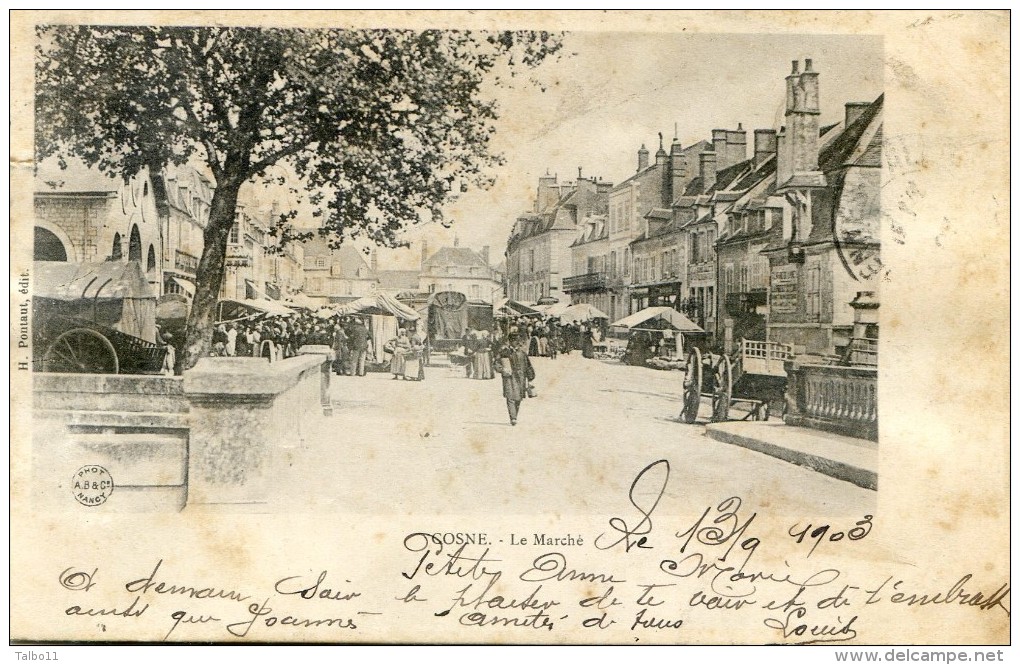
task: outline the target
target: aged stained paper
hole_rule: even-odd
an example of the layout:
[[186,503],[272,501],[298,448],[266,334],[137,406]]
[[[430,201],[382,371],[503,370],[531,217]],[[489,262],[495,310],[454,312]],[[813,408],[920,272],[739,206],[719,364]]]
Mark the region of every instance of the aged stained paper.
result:
[[[792,12],[246,13],[15,13],[12,17],[11,271],[11,638],[18,641],[693,644],[1005,644],[1009,641],[1008,244],[1008,12]],[[750,67],[774,58],[773,80],[787,75],[790,58],[814,57],[824,94],[843,105],[844,94],[825,78],[833,57],[857,37],[882,59],[876,90],[884,95],[879,383],[878,490],[870,490],[703,436],[674,421],[681,406],[680,374],[580,363],[578,352],[555,361],[536,358],[538,397],[524,402],[519,425],[508,427],[497,379],[465,393],[449,369],[430,368],[424,385],[333,377],[332,415],[320,417],[316,395],[304,395],[312,424],[283,436],[266,480],[268,501],[255,509],[208,506],[142,513],[108,508],[78,502],[69,488],[40,488],[50,471],[67,480],[86,467],[62,458],[59,435],[42,434],[35,410],[55,408],[33,397],[34,372],[18,368],[32,353],[19,345],[19,317],[33,289],[33,25],[45,23],[119,24],[143,23],[410,28],[538,29],[583,34],[587,43],[630,44],[606,72],[557,69],[578,92],[547,129],[525,114],[501,119],[507,146],[578,122],[579,134],[626,131],[627,116],[604,128],[591,124],[590,109],[621,104],[618,81],[645,79],[647,106],[671,87],[691,86],[690,99],[737,94],[723,77],[684,81],[682,61],[673,72],[642,69],[670,65],[641,52],[642,37],[659,47],[671,38],[732,44],[752,35],[774,37],[774,50],[730,49],[727,58]],[[512,218],[460,218],[454,226],[502,225],[532,205],[533,188],[493,194],[492,209],[510,206]],[[550,169],[574,169],[574,155],[547,154]],[[623,137],[628,153],[655,140],[650,134]],[[783,99],[761,102],[780,117]],[[734,126],[741,117],[711,119]],[[603,174],[619,182],[629,171]],[[542,171],[524,178],[533,187]],[[698,108],[676,108],[677,118]]]

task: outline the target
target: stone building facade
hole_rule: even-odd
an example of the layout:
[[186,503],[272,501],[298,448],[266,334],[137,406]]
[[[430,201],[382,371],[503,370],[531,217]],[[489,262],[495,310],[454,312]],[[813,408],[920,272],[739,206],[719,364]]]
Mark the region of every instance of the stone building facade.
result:
[[304,293],[312,300],[320,305],[343,303],[377,292],[379,283],[376,273],[363,252],[353,246],[345,245],[335,249],[330,248],[327,239],[315,238],[302,243],[304,259]]
[[556,176],[547,175],[540,178],[533,210],[518,216],[507,243],[506,260],[507,297],[524,303],[535,303],[544,298],[551,298],[561,301],[570,298],[563,290],[563,279],[571,275],[573,258],[571,247],[577,236],[579,223],[593,215],[605,214],[612,184],[595,178],[583,178],[580,170],[577,182],[558,184]]
[[419,276],[418,291],[430,293],[449,291],[461,293],[470,300],[493,303],[504,297],[502,275],[489,264],[489,246],[484,247],[480,252],[455,245],[454,247],[443,247],[423,260]]
[[819,74],[813,70],[811,60],[806,60],[803,73],[795,61],[787,80],[786,127],[778,136],[777,186],[775,192],[781,207],[782,223],[773,225],[770,241],[761,251],[769,260],[770,274],[768,335],[770,340],[791,344],[797,354],[842,355],[853,337],[853,302],[859,292],[879,293],[879,250],[883,95],[871,103],[847,103],[843,121],[834,126],[819,128]]
[[67,160],[67,168],[63,170],[53,158],[37,163],[34,199],[34,260],[82,262],[138,261],[154,293],[162,293],[162,256],[161,223],[152,180],[145,170],[126,182],[122,179],[108,176],[73,158]]

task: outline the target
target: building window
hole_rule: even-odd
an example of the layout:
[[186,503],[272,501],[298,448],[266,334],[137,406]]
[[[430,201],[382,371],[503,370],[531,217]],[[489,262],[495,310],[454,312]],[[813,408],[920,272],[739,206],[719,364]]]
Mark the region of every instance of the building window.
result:
[[230,230],[229,241],[230,244],[239,244],[240,240],[239,241],[240,233],[239,225],[236,221]]
[[471,298],[476,299],[476,300],[480,298],[480,288],[478,284],[473,284],[470,288]]
[[820,267],[812,267],[807,272],[806,300],[807,314],[808,320],[816,321],[820,320]]
[[709,317],[714,316],[714,306],[715,302],[714,295],[714,288],[710,286],[706,290],[706,316]]

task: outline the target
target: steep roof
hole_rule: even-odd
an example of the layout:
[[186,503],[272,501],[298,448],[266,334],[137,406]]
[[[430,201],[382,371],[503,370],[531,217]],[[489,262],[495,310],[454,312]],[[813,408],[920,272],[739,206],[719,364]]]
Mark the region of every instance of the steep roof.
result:
[[458,267],[477,267],[490,268],[476,251],[463,247],[442,247],[428,258],[423,264],[423,268],[455,266]]
[[82,160],[70,156],[65,160],[67,168],[62,170],[56,157],[50,157],[36,164],[35,175],[35,192],[40,193],[108,193],[117,192],[124,183],[122,179],[107,175],[95,168],[88,167]]
[[[881,166],[882,112],[884,101],[884,94],[880,94],[860,115],[855,121],[845,128],[822,147],[819,157],[819,167],[824,174],[833,193],[832,215],[836,215],[840,205],[845,177],[848,170],[854,167],[865,167],[872,168]],[[814,224],[806,241],[810,243],[832,240],[832,229],[830,225],[822,224]],[[765,250],[770,251],[784,247],[781,229],[774,227],[773,236]]]
[[376,275],[371,269],[362,251],[350,245],[343,245],[336,249],[330,249],[327,240],[323,238],[314,238],[302,243],[306,260],[325,256],[329,258],[331,276],[343,279],[376,279]]
[[380,288],[391,290],[414,290],[418,288],[418,283],[420,274],[418,270],[379,270],[375,272],[379,282]]

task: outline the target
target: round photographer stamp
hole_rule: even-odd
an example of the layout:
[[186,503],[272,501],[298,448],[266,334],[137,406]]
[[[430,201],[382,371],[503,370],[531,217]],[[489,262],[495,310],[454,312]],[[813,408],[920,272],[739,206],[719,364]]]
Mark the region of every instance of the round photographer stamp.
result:
[[104,467],[97,465],[88,465],[79,469],[72,478],[72,491],[75,498],[80,504],[87,506],[96,506],[104,504],[114,489],[114,483],[111,475]]

